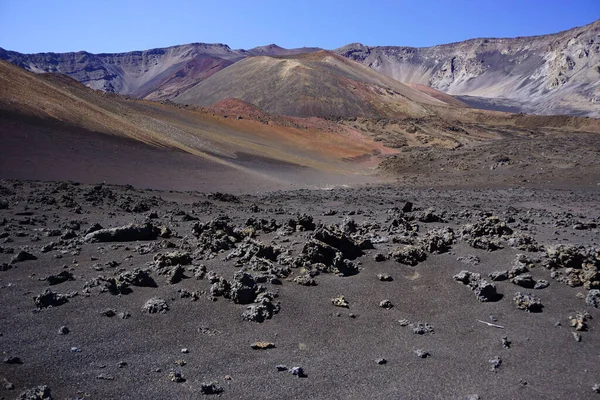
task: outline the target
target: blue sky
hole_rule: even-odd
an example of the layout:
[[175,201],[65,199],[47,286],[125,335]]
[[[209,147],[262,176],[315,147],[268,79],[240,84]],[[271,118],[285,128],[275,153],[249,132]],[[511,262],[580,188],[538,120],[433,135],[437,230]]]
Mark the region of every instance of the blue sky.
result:
[[458,41],[476,37],[512,37],[552,33],[587,24],[600,18],[600,0],[375,0],[369,1],[347,0],[296,1],[246,0],[222,1],[146,0],[0,0],[0,47],[21,52],[60,52],[84,50],[95,53],[132,51],[194,42],[225,43],[234,48],[248,48],[273,43],[289,48],[311,46],[333,49],[352,42],[358,42],[369,45],[401,45],[421,47]]

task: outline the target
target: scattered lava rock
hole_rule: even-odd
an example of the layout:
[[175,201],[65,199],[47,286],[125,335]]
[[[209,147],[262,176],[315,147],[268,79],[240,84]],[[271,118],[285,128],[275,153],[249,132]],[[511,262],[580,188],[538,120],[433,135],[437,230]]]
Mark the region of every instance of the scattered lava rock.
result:
[[388,309],[388,310],[394,307],[393,303],[389,300],[383,300],[379,303],[379,307],[386,309]]
[[50,286],[56,285],[67,281],[73,281],[76,279],[75,278],[71,272],[67,271],[61,271],[61,272],[55,275],[51,275],[47,276],[42,279],[43,280],[47,281]]
[[418,356],[416,357],[422,358],[426,358],[430,357],[430,353],[428,351],[421,349],[417,349],[413,352]]
[[518,291],[513,298],[514,303],[516,304],[517,308],[530,312],[542,312],[543,306],[540,299],[535,296],[531,294],[524,294]]
[[276,347],[274,343],[270,342],[259,341],[252,344],[251,343],[251,348],[257,350],[262,350],[271,349]]
[[130,271],[125,271],[119,274],[118,280],[124,282],[129,285],[140,287],[157,287],[156,283],[149,274],[148,271],[143,270],[139,268],[136,268]]
[[68,302],[68,297],[65,295],[56,293],[49,289],[45,289],[41,294],[33,298],[34,304],[39,308],[43,308],[59,306]]
[[415,324],[409,324],[412,328],[414,334],[422,335],[429,334],[433,334],[434,332],[434,327],[431,325],[427,323],[417,323]]
[[38,258],[32,254],[27,252],[28,251],[19,251],[11,260],[11,264],[32,260],[36,260]]
[[248,308],[242,315],[243,320],[251,321],[261,323],[268,319],[271,319],[273,315],[279,312],[280,308],[279,302],[274,301],[274,296],[269,293],[262,293],[257,296],[254,304],[248,307]]
[[453,279],[466,285],[474,292],[479,301],[484,302],[491,302],[499,300],[501,296],[497,293],[495,285],[481,278],[481,274],[463,270],[453,276]]
[[150,223],[140,225],[132,224],[120,227],[105,229],[100,229],[90,233],[85,236],[85,241],[94,243],[99,242],[118,242],[141,241],[155,240],[161,232],[161,230]]
[[216,383],[212,382],[208,383],[202,383],[200,389],[201,393],[204,395],[210,395],[219,394],[223,393],[224,389]]
[[51,394],[51,389],[47,386],[43,385],[30,389],[29,389],[20,394],[20,396],[16,399],[21,400],[52,400],[53,398]]
[[192,263],[192,258],[190,253],[182,251],[176,251],[165,254],[158,254],[154,256],[154,262],[158,268],[169,266],[181,265],[183,266],[188,265]]
[[343,295],[341,295],[331,299],[332,304],[337,307],[348,308],[349,308],[349,303],[345,298]]
[[489,362],[491,366],[491,370],[494,372],[498,370],[502,363],[502,359],[499,357],[497,356],[489,360]]
[[426,260],[427,256],[426,252],[420,247],[412,245],[408,245],[400,249],[393,251],[390,255],[396,262],[407,265],[414,266],[421,262]]
[[142,311],[146,313],[152,314],[157,313],[166,313],[169,309],[167,302],[163,299],[158,297],[154,297],[146,301],[146,302],[142,307]]
[[180,383],[182,383],[186,381],[186,380],[182,374],[180,372],[176,371],[170,371],[167,377],[171,382]]
[[289,373],[293,375],[298,377],[303,378],[307,377],[307,376],[302,367],[293,367],[289,369]]
[[421,237],[420,243],[421,247],[426,251],[430,253],[436,253],[440,254],[449,251],[451,247],[455,240],[455,236],[454,231],[450,228],[446,227],[444,228],[436,229],[428,231],[422,239]]
[[600,308],[600,290],[596,289],[591,289],[588,293],[585,300],[587,305],[596,308]]
[[23,362],[20,357],[12,356],[10,356],[3,359],[3,363],[13,365],[18,365],[23,364]]

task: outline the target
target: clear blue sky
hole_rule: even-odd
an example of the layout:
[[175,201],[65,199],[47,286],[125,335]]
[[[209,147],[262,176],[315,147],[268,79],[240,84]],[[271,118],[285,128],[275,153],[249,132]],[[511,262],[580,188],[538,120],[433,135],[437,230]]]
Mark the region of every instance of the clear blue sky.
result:
[[27,53],[52,51],[59,52],[84,50],[95,53],[132,51],[195,42],[224,43],[233,48],[248,48],[273,43],[287,48],[309,46],[331,49],[353,42],[374,45],[430,46],[478,37],[512,37],[552,33],[587,24],[600,18],[600,0],[375,0],[369,1],[347,0],[296,1],[282,0],[185,1],[181,0],[0,0],[0,47]]

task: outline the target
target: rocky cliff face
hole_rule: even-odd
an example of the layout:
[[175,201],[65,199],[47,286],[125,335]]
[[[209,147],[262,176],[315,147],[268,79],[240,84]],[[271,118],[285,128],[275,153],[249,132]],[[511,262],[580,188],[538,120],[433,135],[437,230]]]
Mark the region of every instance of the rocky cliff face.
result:
[[523,111],[546,114],[561,113],[586,115],[600,117],[600,20],[586,26],[550,35],[509,39],[475,39],[462,42],[425,48],[397,47],[370,47],[359,44],[351,44],[336,50],[338,54],[359,62],[389,76],[406,83],[424,84],[453,95],[470,96],[463,99],[477,104],[479,98],[485,98],[489,107],[493,108],[493,99],[522,107]]

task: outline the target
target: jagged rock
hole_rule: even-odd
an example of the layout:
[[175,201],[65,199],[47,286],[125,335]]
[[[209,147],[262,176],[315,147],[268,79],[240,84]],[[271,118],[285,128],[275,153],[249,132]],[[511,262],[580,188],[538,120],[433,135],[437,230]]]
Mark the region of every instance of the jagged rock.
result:
[[99,230],[104,229],[99,223],[94,223],[86,230],[84,232],[85,235],[95,232]]
[[116,310],[112,309],[107,309],[101,313],[101,315],[107,317],[111,318],[117,315],[116,312]]
[[541,280],[537,280],[535,284],[534,289],[538,289],[538,290],[546,288],[549,286],[549,282],[545,280],[539,279]]
[[227,255],[226,259],[231,259],[235,257],[239,258],[241,262],[248,262],[256,258],[272,261],[276,261],[278,257],[281,253],[281,249],[270,245],[266,245],[259,241],[247,237],[231,252]]
[[484,302],[496,301],[501,297],[497,292],[494,284],[482,279],[480,274],[463,270],[453,276],[453,279],[466,285],[474,292],[479,301]]
[[68,271],[61,271],[61,272],[55,275],[50,275],[43,278],[42,279],[42,280],[47,281],[50,286],[55,285],[68,281],[74,281],[75,279],[72,273]]
[[235,203],[240,203],[240,201],[235,195],[227,193],[217,192],[213,192],[215,193],[208,194],[207,198],[224,202]]
[[180,251],[176,251],[165,254],[158,254],[154,256],[154,261],[157,267],[162,268],[160,267],[180,265],[184,266],[192,263],[192,257],[189,252]]
[[52,400],[53,398],[51,394],[51,388],[45,385],[43,385],[30,389],[29,389],[20,394],[20,396],[16,399],[21,400]]
[[104,288],[104,290],[108,292],[113,295],[118,295],[122,294],[125,295],[130,293],[133,291],[129,287],[128,283],[120,280],[119,278],[111,277],[105,278],[101,277],[99,279]]
[[548,258],[543,263],[544,266],[552,270],[551,277],[556,280],[572,287],[583,286],[587,289],[600,289],[600,251],[596,248],[585,248],[568,245],[558,245],[556,246],[549,246],[546,250]]
[[317,282],[308,274],[305,274],[294,278],[294,282],[300,285],[307,286],[316,286]]
[[304,371],[302,367],[293,367],[289,369],[289,373],[295,376],[301,377],[305,377],[307,376]]
[[503,248],[502,244],[496,239],[492,239],[483,237],[476,237],[470,238],[465,239],[466,241],[471,247],[488,251],[495,251]]
[[426,251],[430,253],[436,253],[440,254],[449,251],[451,246],[454,242],[455,238],[454,232],[451,228],[445,227],[446,228],[435,229],[427,232],[424,237],[420,239],[419,243],[422,248]]
[[509,246],[524,251],[532,252],[536,252],[540,250],[540,246],[538,245],[536,241],[531,235],[521,233],[512,237],[508,241]]
[[385,254],[381,253],[376,253],[374,257],[373,256],[374,261],[378,262],[382,262],[387,260],[387,258]]
[[349,308],[349,304],[348,302],[343,295],[341,295],[331,299],[332,304],[337,307],[348,308]]
[[276,347],[274,343],[270,342],[259,341],[252,344],[251,343],[251,348],[257,350],[262,350],[271,349]]
[[411,324],[414,335],[415,334],[423,335],[428,334],[433,334],[434,332],[434,327],[431,325],[427,323],[418,323],[416,324]]
[[519,275],[511,279],[510,282],[516,285],[526,288],[531,289],[535,287],[537,282],[536,282],[530,274],[522,274],[524,275]]
[[349,276],[358,273],[358,268],[351,262],[344,257],[342,252],[341,252],[336,248],[319,240],[314,239],[310,239],[304,246],[300,257],[300,261],[308,262],[314,265],[321,264],[325,266],[325,268],[321,268],[322,272],[336,272],[345,276]]
[[513,298],[514,303],[516,304],[517,308],[530,312],[542,312],[543,306],[540,299],[533,295],[528,293],[526,294],[519,292],[517,292]]
[[387,309],[390,309],[394,307],[393,303],[389,300],[384,300],[379,303],[379,307]]
[[65,326],[61,326],[58,331],[59,334],[62,335],[66,335],[70,333],[70,329],[69,328]]
[[157,287],[156,283],[149,274],[148,272],[143,270],[139,268],[135,268],[134,270],[130,271],[125,271],[118,275],[118,280],[126,283],[133,286],[144,287]]
[[32,254],[22,250],[17,253],[11,260],[11,264],[32,260],[36,260],[38,258]]
[[167,283],[170,284],[175,284],[181,282],[185,277],[184,273],[185,271],[183,267],[179,265],[177,265],[173,267],[164,272],[163,274],[167,276]]
[[550,269],[565,268],[573,268],[580,269],[586,257],[585,253],[575,246],[562,244],[560,245],[546,247],[546,253],[548,258],[544,264],[545,267]]
[[39,308],[45,308],[50,307],[59,306],[68,302],[68,297],[65,295],[56,293],[49,289],[45,289],[41,294],[33,298],[34,304]]
[[417,349],[413,352],[418,356],[416,357],[422,358],[426,358],[430,357],[430,353],[428,351],[421,349]]
[[513,230],[505,224],[506,223],[496,216],[491,216],[472,224],[464,225],[461,231],[461,235],[465,238],[469,237],[472,238],[483,237],[496,238],[512,234]]
[[508,271],[494,271],[488,275],[492,281],[503,281],[508,279]]
[[180,383],[182,383],[186,381],[186,380],[182,374],[180,372],[176,371],[170,371],[167,377],[171,382]]
[[575,328],[577,332],[578,331],[586,331],[588,327],[587,325],[587,321],[593,317],[588,313],[586,312],[578,312],[573,316],[569,316],[569,320],[570,326]]
[[211,297],[212,296],[216,297],[225,296],[223,297],[229,296],[229,294],[231,287],[230,283],[225,279],[221,277],[217,277],[212,283],[210,290]]
[[209,382],[211,383],[202,383],[200,389],[201,394],[206,395],[220,394],[223,393],[224,389],[220,386],[213,382]]
[[393,277],[387,274],[378,274],[377,277],[378,280],[388,282],[393,281]]
[[169,309],[167,302],[163,299],[158,297],[154,297],[146,301],[142,308],[142,312],[151,314],[158,313],[166,313]]
[[248,309],[244,312],[242,316],[244,320],[246,320],[261,323],[268,319],[272,318],[273,315],[279,312],[280,308],[279,302],[273,301],[273,295],[269,293],[262,293],[257,296],[254,304],[248,307]]
[[363,253],[361,248],[355,241],[345,234],[332,231],[325,228],[319,228],[314,232],[313,237],[314,239],[326,244],[338,250],[344,258],[351,260],[361,256]]
[[500,357],[497,356],[489,360],[489,362],[491,366],[491,370],[495,372],[501,365],[502,363],[502,361]]
[[243,230],[237,229],[230,225],[230,219],[225,216],[220,216],[205,223],[196,223],[192,228],[192,232],[198,239],[200,249],[204,252],[216,253],[222,250],[229,250],[235,248],[237,242],[238,244],[246,234]]
[[596,289],[591,289],[588,293],[585,300],[587,305],[596,308],[600,308],[600,290]]
[[235,304],[248,304],[254,302],[260,292],[261,292],[265,289],[261,286],[256,284],[254,277],[246,272],[240,271],[235,274],[231,284],[228,296]]
[[315,230],[316,226],[313,217],[307,214],[298,214],[295,220],[291,220],[287,223],[290,224],[291,221],[293,221],[292,224],[295,229],[295,230],[304,231],[309,231]]
[[10,356],[3,359],[3,363],[13,365],[18,365],[23,364],[23,363],[20,357],[12,356]]
[[149,223],[139,225],[133,224],[120,227],[105,229],[100,229],[90,233],[85,236],[84,240],[88,242],[117,242],[140,241],[155,240],[161,232],[160,229]]
[[7,390],[13,390],[15,389],[15,385],[13,383],[9,381],[5,378],[3,378],[2,381],[2,386]]
[[527,273],[534,265],[530,259],[526,256],[522,254],[518,254],[513,265],[509,271],[507,271],[507,275],[509,279],[513,279],[519,275]]
[[425,252],[421,247],[409,245],[399,249],[393,251],[390,255],[396,262],[408,265],[413,266],[417,265],[418,263],[426,260],[427,256]]
[[282,226],[274,219],[266,220],[268,219],[258,219],[251,217],[246,220],[245,225],[257,231],[261,231],[265,233],[269,233],[275,231]]
[[431,208],[429,208],[421,213],[418,217],[418,221],[426,223],[441,222],[446,222],[443,218],[435,213],[435,209]]
[[413,203],[409,201],[407,201],[402,208],[402,212],[403,212],[407,213],[412,212],[413,208]]

